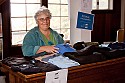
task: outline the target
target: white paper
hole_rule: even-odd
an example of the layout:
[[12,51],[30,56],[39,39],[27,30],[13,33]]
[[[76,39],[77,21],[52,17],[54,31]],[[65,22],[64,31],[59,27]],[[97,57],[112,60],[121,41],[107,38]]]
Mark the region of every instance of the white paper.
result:
[[92,0],[81,0],[81,11],[87,13],[91,13],[92,9]]
[[48,72],[46,72],[46,74],[45,83],[67,83],[67,81],[68,69],[62,69],[60,70]]

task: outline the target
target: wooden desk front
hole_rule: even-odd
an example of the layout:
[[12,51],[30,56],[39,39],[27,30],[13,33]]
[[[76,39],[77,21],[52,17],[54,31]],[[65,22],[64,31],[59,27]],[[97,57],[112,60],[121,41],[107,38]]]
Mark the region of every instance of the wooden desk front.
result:
[[[105,61],[101,62],[94,63],[82,65],[80,66],[68,68],[68,82],[66,83],[124,83],[125,81],[125,57],[121,57],[123,58],[119,58]],[[45,72],[41,73],[33,74],[29,75],[25,75],[19,72],[14,72],[6,65],[1,63],[2,67],[1,70],[4,72],[8,72],[9,76],[9,82],[12,83],[45,83],[45,74],[46,74]]]

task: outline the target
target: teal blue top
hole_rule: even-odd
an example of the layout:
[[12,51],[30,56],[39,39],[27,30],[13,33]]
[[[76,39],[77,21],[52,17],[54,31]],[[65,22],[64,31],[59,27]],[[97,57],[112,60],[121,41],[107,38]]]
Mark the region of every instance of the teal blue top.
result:
[[[41,47],[39,46],[45,46],[46,45],[44,39],[41,34],[40,30],[39,30],[38,26],[36,27],[35,27],[28,32],[24,38],[22,46],[22,51],[24,56],[32,56],[39,55],[43,55],[46,53],[44,52],[37,54],[36,55],[37,50]],[[55,31],[50,28],[50,30],[52,34],[54,39],[55,39],[57,45],[58,44],[63,44],[64,42],[63,38]],[[49,45],[53,45],[54,43],[50,41],[48,43]]]

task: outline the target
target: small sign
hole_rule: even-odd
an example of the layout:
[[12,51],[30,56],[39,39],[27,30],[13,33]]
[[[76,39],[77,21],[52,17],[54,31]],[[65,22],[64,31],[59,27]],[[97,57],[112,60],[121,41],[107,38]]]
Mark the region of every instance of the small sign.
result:
[[77,28],[91,30],[93,30],[94,16],[93,14],[84,13],[82,12],[78,12],[77,24]]
[[47,72],[46,75],[45,83],[67,83],[67,81],[68,69],[63,69],[59,70],[50,72]]

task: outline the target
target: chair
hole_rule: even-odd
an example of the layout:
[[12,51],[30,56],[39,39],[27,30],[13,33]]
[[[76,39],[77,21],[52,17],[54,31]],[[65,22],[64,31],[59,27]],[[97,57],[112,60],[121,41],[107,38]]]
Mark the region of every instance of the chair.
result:
[[119,29],[117,32],[117,37],[116,41],[119,42],[124,42],[124,29]]

